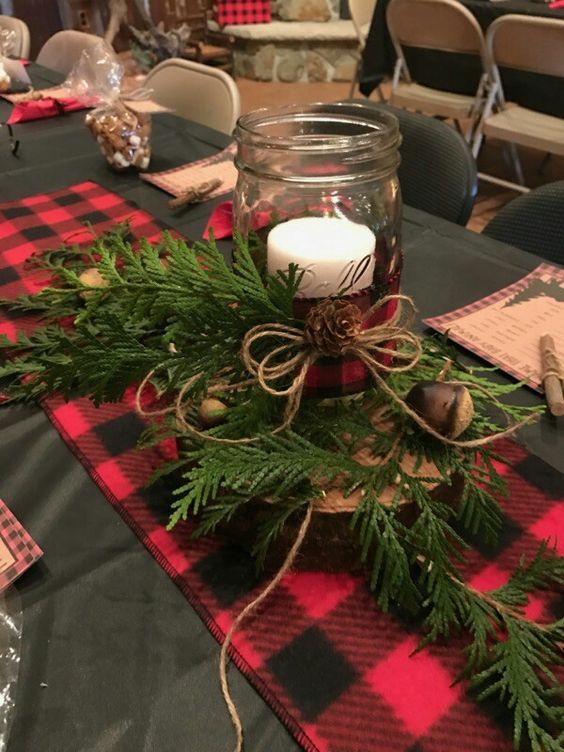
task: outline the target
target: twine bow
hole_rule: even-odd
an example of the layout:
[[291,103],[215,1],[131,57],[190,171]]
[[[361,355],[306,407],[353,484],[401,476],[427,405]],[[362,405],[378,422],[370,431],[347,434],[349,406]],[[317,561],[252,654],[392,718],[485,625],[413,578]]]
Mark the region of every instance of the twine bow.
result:
[[[438,432],[391,388],[382,374],[409,372],[417,365],[422,353],[421,340],[410,329],[416,311],[412,298],[401,294],[390,294],[377,301],[363,316],[363,323],[369,321],[376,312],[392,302],[397,302],[392,318],[360,330],[341,346],[341,356],[350,355],[357,358],[365,365],[375,384],[423,430],[445,444],[463,448],[477,448],[512,434],[536,417],[531,415],[501,431],[473,440],[452,439]],[[300,407],[308,371],[324,353],[311,344],[304,329],[277,323],[256,325],[246,333],[241,346],[241,358],[251,378],[234,384],[226,384],[220,379],[208,389],[208,395],[242,390],[258,384],[265,393],[287,400],[280,425],[269,433],[276,434],[285,430],[291,425]],[[189,392],[202,375],[198,373],[188,379],[180,390],[173,406],[147,411],[142,405],[142,396],[147,385],[157,372],[158,368],[149,372],[138,387],[135,401],[136,409],[140,416],[147,418],[174,413],[178,427],[205,441],[228,445],[253,443],[259,436],[233,439],[218,437],[197,428],[188,418],[191,401]],[[482,386],[469,382],[450,382],[471,387],[482,392],[498,405],[499,401]],[[266,344],[266,354],[259,360],[252,353],[258,344]],[[284,342],[268,349],[268,342],[274,338]],[[276,384],[291,378],[289,385],[281,387]]]
[[[257,384],[267,393],[280,398],[287,398],[281,424],[272,430],[273,435],[288,429],[295,417],[300,406],[308,370],[323,354],[308,342],[302,329],[276,323],[257,325],[249,330],[242,341],[241,358],[251,378],[234,384],[225,384],[220,380],[209,388],[208,395],[242,390]],[[378,371],[387,373],[408,371],[416,365],[421,355],[421,344],[419,338],[408,329],[416,313],[413,301],[407,295],[387,295],[375,303],[364,315],[364,322],[370,320],[377,311],[393,301],[397,303],[396,310],[390,319],[361,330],[356,337],[342,348],[341,355],[354,355],[364,363],[372,375],[378,374],[378,380],[385,383]],[[235,439],[221,438],[200,430],[188,419],[190,404],[189,392],[202,375],[198,373],[188,379],[179,392],[173,406],[155,410],[146,410],[142,404],[144,391],[159,368],[150,371],[138,387],[135,402],[137,412],[142,417],[148,418],[174,413],[179,427],[203,440],[223,444],[242,444],[255,442],[259,437],[247,437]],[[260,361],[252,354],[256,344],[273,339],[283,340],[283,344],[272,347]],[[284,387],[276,386],[280,381],[291,378],[290,384]],[[390,357],[390,365],[380,362],[379,357]],[[394,342],[405,346],[404,350],[397,350],[392,346]]]
[[[282,426],[277,430],[283,430],[291,424],[299,409],[308,371],[323,354],[310,344],[303,330],[281,324],[266,324],[253,327],[244,337],[241,350],[241,356],[246,368],[264,391],[276,397],[287,397]],[[409,371],[416,365],[421,355],[421,344],[419,338],[408,329],[416,313],[412,298],[398,294],[384,296],[364,314],[363,321],[369,321],[375,313],[393,301],[397,303],[394,313],[390,319],[361,330],[351,341],[342,347],[341,355],[352,355],[362,361],[371,373],[381,371],[388,373]],[[284,343],[270,350],[260,361],[252,355],[253,346],[273,337],[283,339]],[[281,388],[274,386],[278,381],[292,376],[289,386]],[[394,342],[407,348],[397,350],[392,346]],[[393,358],[388,366],[380,358]]]

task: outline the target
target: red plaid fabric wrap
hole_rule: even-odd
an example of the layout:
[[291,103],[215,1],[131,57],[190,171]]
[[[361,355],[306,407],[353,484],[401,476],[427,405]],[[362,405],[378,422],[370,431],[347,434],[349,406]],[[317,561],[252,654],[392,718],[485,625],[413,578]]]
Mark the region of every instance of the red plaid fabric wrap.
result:
[[[364,391],[372,386],[372,379],[366,367],[361,360],[352,356],[337,357],[320,357],[307,373],[303,395],[308,398],[333,398],[351,395]],[[399,290],[401,271],[401,266],[390,278],[380,285],[356,292],[342,298],[356,304],[364,314],[379,300],[389,294],[397,294]],[[390,301],[384,306],[376,310],[363,324],[364,329],[386,322],[393,316],[397,306],[396,301]],[[296,298],[294,302],[294,313],[297,318],[304,320],[309,310],[321,301],[316,298]],[[391,358],[387,357],[380,361],[389,364]]]
[[[258,616],[248,619],[235,635],[230,655],[235,664],[264,698],[305,751],[318,752],[512,752],[510,717],[494,700],[478,704],[464,682],[452,684],[464,662],[464,640],[456,635],[447,643],[432,645],[413,655],[421,635],[418,622],[395,610],[385,614],[379,611],[363,577],[319,572],[296,572],[285,576]],[[193,540],[193,522],[181,523],[169,532],[166,528],[171,490],[163,481],[147,488],[146,484],[154,468],[174,452],[171,443],[140,451],[135,446],[144,426],[133,410],[134,388],[122,404],[109,404],[96,408],[88,399],[48,399],[43,406],[55,427],[115,508],[177,585],[219,643],[243,607],[263,589],[250,556],[218,536]],[[63,191],[0,205],[0,297],[11,297],[37,288],[37,283],[21,265],[29,253],[55,247],[73,232],[73,241],[90,242],[91,230],[75,235],[89,220],[98,236],[115,222],[130,218],[132,238],[160,236],[160,224],[130,203],[88,181]],[[550,538],[564,554],[564,540],[557,534],[564,529],[563,478],[556,470],[515,443],[505,441],[497,448],[508,464],[498,467],[511,489],[499,541],[494,547],[476,536],[464,571],[474,588],[493,589],[504,583],[522,555],[532,557],[542,539]],[[564,605],[560,596],[546,592],[531,599],[525,613],[538,621],[562,617]],[[33,320],[0,310],[0,330],[14,336],[17,329],[32,329]]]
[[220,26],[231,25],[238,25],[268,23],[271,21],[271,11],[270,0],[217,0],[215,6],[215,16],[217,21]]

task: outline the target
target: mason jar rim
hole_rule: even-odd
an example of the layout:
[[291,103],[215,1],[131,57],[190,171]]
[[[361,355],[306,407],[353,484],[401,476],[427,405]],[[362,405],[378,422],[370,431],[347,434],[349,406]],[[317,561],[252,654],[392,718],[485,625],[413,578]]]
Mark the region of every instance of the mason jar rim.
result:
[[[306,105],[291,105],[260,108],[239,117],[235,131],[235,137],[240,141],[244,140],[258,147],[280,148],[291,151],[304,151],[320,153],[328,153],[336,151],[363,149],[370,147],[384,153],[398,149],[401,139],[398,119],[394,114],[383,109],[369,106],[361,102],[342,102],[340,103],[314,103]],[[277,135],[268,132],[268,127],[276,124],[318,122],[324,121],[336,123],[340,122],[366,128],[364,132],[349,134],[329,133]]]

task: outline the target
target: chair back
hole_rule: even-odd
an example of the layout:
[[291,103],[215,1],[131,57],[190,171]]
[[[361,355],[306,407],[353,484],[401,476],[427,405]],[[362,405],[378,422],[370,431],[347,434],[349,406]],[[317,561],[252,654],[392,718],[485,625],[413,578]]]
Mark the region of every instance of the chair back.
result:
[[39,52],[37,59],[37,63],[56,71],[64,75],[68,75],[84,50],[94,49],[102,41],[100,37],[75,30],[65,30],[56,33],[48,39]]
[[14,32],[15,36],[14,43],[11,53],[12,56],[25,59],[29,58],[30,50],[30,33],[27,24],[21,20],[12,16],[0,15],[0,30],[5,30]]
[[495,65],[542,74],[564,77],[564,20],[521,15],[508,14],[499,18],[487,29],[486,41],[490,56]]
[[477,191],[477,174],[476,165],[469,146],[460,133],[443,121],[385,104],[363,100],[363,105],[386,110],[398,117],[402,139],[400,150],[401,160],[398,171],[403,203],[460,225],[465,226],[471,214]]
[[456,0],[390,0],[386,14],[388,29],[399,58],[403,57],[401,50],[402,46],[421,48],[450,52],[474,54],[479,55],[486,70],[489,65],[485,41],[481,28],[476,19],[468,9]]
[[376,5],[377,0],[348,0],[350,15],[359,40],[363,46],[365,43]]
[[145,81],[144,86],[153,92],[152,97],[158,103],[174,110],[175,114],[228,134],[232,133],[240,113],[240,95],[234,80],[225,71],[207,66],[197,62],[176,58],[172,58],[159,64],[150,72]]
[[500,241],[517,247],[553,262],[564,265],[564,180],[544,185],[512,201],[500,210],[484,229],[483,234]]

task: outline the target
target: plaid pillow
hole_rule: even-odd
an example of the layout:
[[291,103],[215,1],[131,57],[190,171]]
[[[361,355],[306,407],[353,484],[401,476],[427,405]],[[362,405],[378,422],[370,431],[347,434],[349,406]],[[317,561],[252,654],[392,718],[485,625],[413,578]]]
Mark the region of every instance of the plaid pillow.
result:
[[271,11],[270,0],[217,0],[214,8],[216,20],[220,26],[230,25],[268,23],[271,21]]

